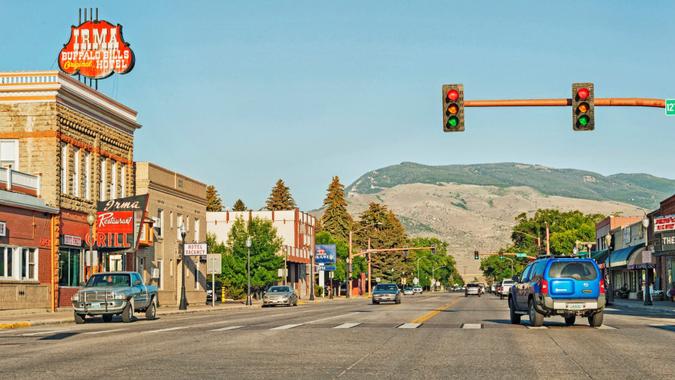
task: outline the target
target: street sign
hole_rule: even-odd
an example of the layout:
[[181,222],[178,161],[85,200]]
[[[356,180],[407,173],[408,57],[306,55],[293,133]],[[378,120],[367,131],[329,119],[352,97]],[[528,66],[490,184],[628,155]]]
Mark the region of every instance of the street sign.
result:
[[187,256],[202,256],[207,255],[207,244],[205,243],[186,243],[184,246],[184,255]]
[[675,99],[666,99],[665,102],[665,112],[666,116],[675,116]]
[[518,252],[520,253],[516,253],[516,257],[520,258],[524,258],[528,256],[527,255],[526,253]]
[[315,264],[334,264],[336,261],[336,244],[327,244],[325,245],[316,245],[315,250]]
[[419,282],[419,279],[418,278],[414,278],[413,281],[413,282],[416,286]]
[[207,274],[221,274],[222,270],[222,258],[221,254],[207,254]]
[[331,272],[336,270],[336,265],[327,264],[323,266],[323,270]]

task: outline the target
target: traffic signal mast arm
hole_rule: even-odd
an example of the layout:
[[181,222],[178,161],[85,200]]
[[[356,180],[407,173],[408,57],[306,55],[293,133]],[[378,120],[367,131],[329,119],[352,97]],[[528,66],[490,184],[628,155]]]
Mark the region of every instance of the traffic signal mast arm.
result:
[[[464,107],[541,107],[572,106],[572,98],[560,98],[558,99],[513,99],[491,100],[464,100]],[[665,108],[665,100],[652,98],[595,98],[594,102],[595,106],[609,106],[632,107],[646,107]]]
[[367,249],[358,253],[354,253],[352,257],[364,256],[370,253],[371,254],[377,253],[392,252],[410,251],[415,250],[432,250],[432,251],[436,249],[436,247],[430,246],[428,247],[420,247],[394,248],[372,249]]
[[492,256],[507,256],[517,258],[524,258],[531,261],[536,260],[536,257],[529,256],[520,256],[519,257],[517,253],[490,253],[486,254],[479,254],[479,256],[489,257]]

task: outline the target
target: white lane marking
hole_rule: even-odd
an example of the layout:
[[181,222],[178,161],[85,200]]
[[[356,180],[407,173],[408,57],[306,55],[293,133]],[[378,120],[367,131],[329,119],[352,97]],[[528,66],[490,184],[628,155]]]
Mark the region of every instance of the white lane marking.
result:
[[70,331],[71,330],[51,330],[49,331],[43,331],[31,333],[22,334],[22,336],[34,336],[45,335],[54,333],[58,333]]
[[525,326],[529,329],[540,329],[538,330],[544,329],[548,329],[548,327],[544,326],[534,327],[536,326]]
[[336,326],[333,328],[340,329],[347,329],[355,327],[361,324],[362,323],[343,323],[343,324]]
[[399,326],[398,327],[398,328],[403,329],[415,329],[422,325],[420,324],[422,323],[405,323]]
[[273,328],[269,329],[272,330],[282,330],[291,329],[302,325],[302,323],[298,324],[289,324],[280,326]]
[[309,322],[305,322],[305,324],[310,324],[324,321],[338,318],[354,316],[360,313],[356,312],[353,312],[351,313],[350,313],[339,315],[323,318],[315,320]]
[[214,329],[208,331],[216,332],[221,331],[225,331],[237,329],[244,327],[242,326],[229,326],[225,327],[216,329]]
[[89,332],[83,333],[83,335],[91,335],[107,333],[112,332],[124,331],[128,329],[111,329],[109,330],[105,330]]
[[156,333],[161,332],[172,331],[190,328],[190,327],[194,327],[192,326],[181,326],[177,327],[167,328],[155,330],[144,331],[141,333]]
[[602,325],[598,327],[597,328],[597,329],[608,330],[614,330],[617,328],[610,326],[606,325]]
[[462,326],[463,329],[481,329],[482,327],[482,326],[479,322],[478,324],[474,323],[464,323]]

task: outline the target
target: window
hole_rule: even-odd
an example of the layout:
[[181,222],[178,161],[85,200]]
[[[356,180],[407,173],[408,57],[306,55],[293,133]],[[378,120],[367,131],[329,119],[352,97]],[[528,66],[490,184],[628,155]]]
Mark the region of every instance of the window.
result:
[[527,266],[527,267],[524,271],[521,277],[521,282],[526,282],[529,280],[530,272],[533,270],[531,269],[535,266],[532,264],[531,264]]
[[110,190],[109,194],[111,199],[116,199],[117,197],[117,162],[113,161],[111,165],[111,177]]
[[0,247],[0,278],[12,278],[13,269],[13,253],[14,249],[10,247]]
[[85,161],[84,176],[84,184],[85,188],[84,191],[86,200],[91,200],[91,152],[85,152],[85,156],[84,163]]
[[183,216],[179,214],[177,214],[177,224],[176,222],[177,228],[177,238],[179,241],[183,239],[182,238],[180,228],[183,223]]
[[121,187],[121,196],[122,198],[126,197],[126,165],[121,165],[121,173],[120,177]]
[[38,271],[38,261],[37,250],[33,248],[6,247],[0,246],[0,278],[3,278],[15,280],[37,281]]
[[194,288],[195,290],[199,290],[199,262],[197,262],[194,268],[194,276],[195,284]]
[[174,226],[173,211],[170,211],[169,217],[170,221],[170,228],[172,228],[172,230]]
[[101,158],[100,164],[99,193],[99,200],[101,201],[105,201],[106,199],[106,188],[107,184],[106,169],[106,160],[105,158]]
[[200,230],[199,219],[195,218],[194,221],[194,239],[195,241],[199,241],[200,239]]
[[80,172],[80,148],[73,148],[73,159],[74,163],[73,174],[73,195],[80,198],[80,185],[81,181]]
[[59,252],[58,266],[59,286],[79,286],[82,274],[82,259],[81,250],[77,249],[61,249]]
[[0,140],[0,167],[5,168],[11,168],[15,170],[19,170],[19,159],[18,140]]
[[159,277],[157,280],[159,289],[162,290],[164,289],[164,285],[163,281],[164,277],[163,275],[164,269],[163,264],[163,260],[159,260],[157,261],[157,265],[159,272]]
[[597,279],[597,272],[593,264],[587,261],[559,261],[552,264],[549,270],[549,277],[554,278],[571,278],[577,280],[581,280],[585,281]]
[[155,227],[157,231],[157,236],[159,237],[163,237],[164,214],[164,213],[163,209],[158,209],[157,216],[157,222],[155,225]]
[[68,194],[68,151],[66,143],[61,143],[61,169],[60,167],[61,173],[61,192],[64,194]]

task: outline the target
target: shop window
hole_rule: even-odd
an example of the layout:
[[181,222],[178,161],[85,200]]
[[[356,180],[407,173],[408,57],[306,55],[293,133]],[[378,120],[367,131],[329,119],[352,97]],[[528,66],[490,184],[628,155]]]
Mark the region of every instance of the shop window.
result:
[[82,251],[78,249],[61,249],[59,252],[59,260],[58,264],[59,272],[59,286],[78,286],[82,278]]
[[0,247],[0,277],[5,278],[11,278],[13,271],[12,272],[13,266],[13,253],[14,249],[10,247]]
[[19,170],[19,159],[18,140],[0,140],[0,167],[5,168],[11,168],[15,170]]

